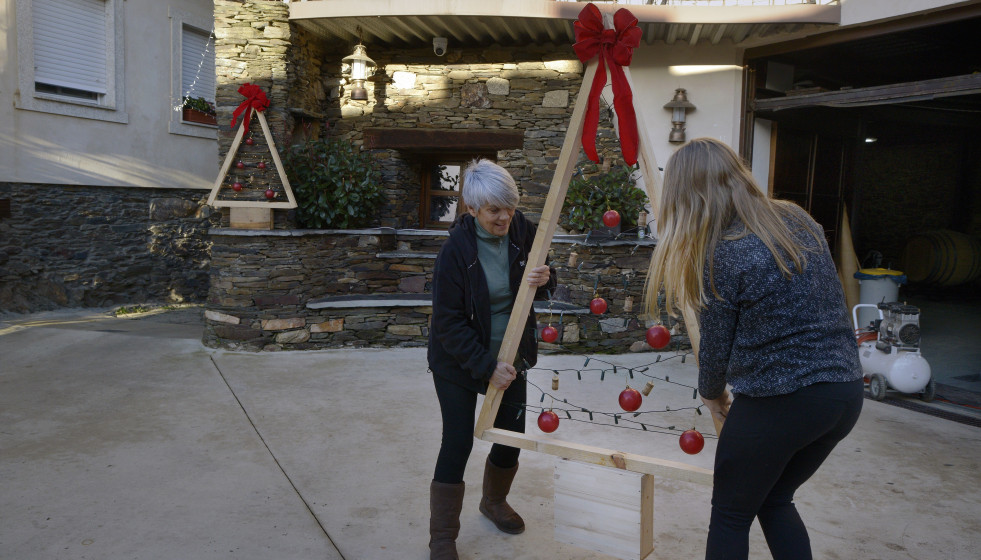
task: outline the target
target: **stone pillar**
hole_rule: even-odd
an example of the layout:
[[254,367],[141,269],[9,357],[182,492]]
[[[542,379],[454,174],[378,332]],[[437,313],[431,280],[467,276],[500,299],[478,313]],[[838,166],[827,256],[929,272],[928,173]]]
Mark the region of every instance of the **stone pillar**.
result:
[[292,120],[287,110],[287,96],[289,88],[287,69],[287,57],[291,42],[291,31],[288,19],[289,8],[287,3],[274,0],[252,0],[246,1],[214,0],[215,34],[216,97],[219,126],[218,136],[220,162],[225,158],[236,131],[229,126],[233,112],[244,99],[237,91],[242,84],[251,83],[260,86],[270,100],[270,106],[265,113],[275,142],[280,149],[286,146],[287,133],[292,127]]

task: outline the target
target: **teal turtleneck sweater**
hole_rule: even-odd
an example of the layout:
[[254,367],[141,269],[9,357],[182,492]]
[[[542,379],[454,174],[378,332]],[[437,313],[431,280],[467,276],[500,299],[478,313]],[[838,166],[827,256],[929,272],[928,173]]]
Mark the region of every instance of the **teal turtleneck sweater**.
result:
[[491,318],[491,353],[496,357],[500,350],[512,309],[512,295],[509,283],[510,276],[508,255],[509,235],[496,236],[482,228],[478,221],[474,220],[476,226],[478,258],[486,278],[490,296]]

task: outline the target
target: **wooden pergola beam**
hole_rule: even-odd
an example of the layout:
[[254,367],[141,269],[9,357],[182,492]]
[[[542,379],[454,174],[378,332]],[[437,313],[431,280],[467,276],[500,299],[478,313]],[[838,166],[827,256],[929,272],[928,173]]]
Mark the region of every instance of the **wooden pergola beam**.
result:
[[981,74],[965,75],[885,85],[815,93],[765,99],[758,99],[753,102],[754,111],[776,111],[804,107],[822,106],[833,107],[853,107],[889,103],[900,103],[981,93]]

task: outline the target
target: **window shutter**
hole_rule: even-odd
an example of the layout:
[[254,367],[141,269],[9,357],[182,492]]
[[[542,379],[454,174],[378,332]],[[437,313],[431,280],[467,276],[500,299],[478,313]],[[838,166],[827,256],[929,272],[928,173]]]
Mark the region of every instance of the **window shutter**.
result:
[[194,98],[202,97],[211,102],[215,102],[215,64],[213,44],[208,33],[185,25],[182,30],[181,59],[182,95]]
[[103,0],[36,0],[32,3],[33,17],[35,82],[103,94],[107,93],[108,39],[108,23],[107,2]]

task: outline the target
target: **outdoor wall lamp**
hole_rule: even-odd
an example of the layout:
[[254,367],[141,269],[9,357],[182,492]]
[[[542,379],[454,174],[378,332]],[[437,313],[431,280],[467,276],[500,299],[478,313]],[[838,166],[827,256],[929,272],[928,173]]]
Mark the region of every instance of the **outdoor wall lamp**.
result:
[[350,64],[350,75],[353,85],[350,98],[353,100],[368,100],[367,91],[364,86],[365,81],[374,71],[377,65],[371,58],[367,56],[365,46],[359,43],[352,54],[342,59],[342,62]]
[[669,142],[676,143],[685,141],[685,132],[686,112],[697,108],[687,100],[687,91],[683,88],[677,88],[675,92],[674,98],[662,107],[672,110],[672,129],[669,135]]

